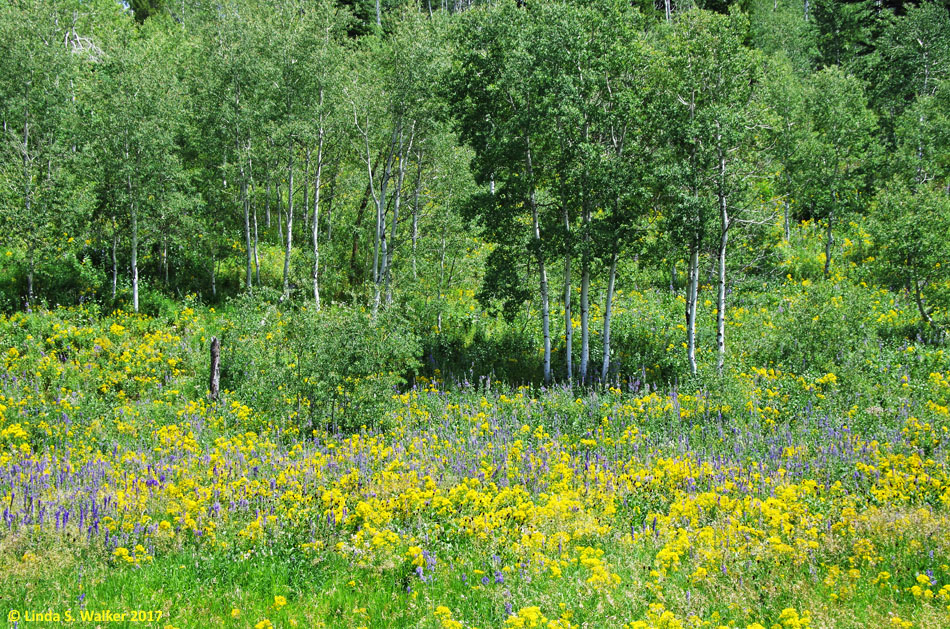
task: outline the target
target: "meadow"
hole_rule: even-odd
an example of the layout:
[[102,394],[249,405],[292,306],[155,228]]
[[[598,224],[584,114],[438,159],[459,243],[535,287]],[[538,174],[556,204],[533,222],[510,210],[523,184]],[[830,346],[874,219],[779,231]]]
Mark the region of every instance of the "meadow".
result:
[[[950,362],[943,344],[921,337],[909,341],[917,313],[905,297],[868,284],[862,277],[861,251],[845,255],[833,276],[821,277],[820,229],[805,223],[780,264],[786,278],[738,289],[728,314],[733,366],[722,376],[712,376],[713,349],[700,354],[705,377],[663,383],[663,373],[682,364],[680,301],[660,287],[619,293],[617,334],[623,361],[643,363],[605,387],[518,385],[472,371],[443,376],[441,363],[402,359],[394,348],[415,345],[394,331],[353,344],[369,313],[341,307],[317,316],[304,308],[235,301],[215,308],[185,301],[154,315],[102,310],[94,305],[16,312],[0,319],[0,605],[12,627],[53,626],[24,614],[68,613],[79,623],[95,612],[140,613],[100,625],[157,627],[939,627],[950,623]],[[210,336],[223,338],[223,387],[219,400],[207,398]],[[471,315],[471,290],[449,294],[443,334]],[[371,345],[411,369],[371,361],[359,372],[339,351],[367,354]],[[301,325],[325,336],[302,352]],[[323,367],[348,362],[356,372]]]

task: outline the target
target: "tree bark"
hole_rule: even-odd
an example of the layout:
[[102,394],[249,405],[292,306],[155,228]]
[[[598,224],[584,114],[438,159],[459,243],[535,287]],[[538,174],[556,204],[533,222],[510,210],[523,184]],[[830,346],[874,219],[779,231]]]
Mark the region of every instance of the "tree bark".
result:
[[720,242],[718,254],[718,283],[717,306],[717,337],[718,359],[718,371],[721,376],[724,368],[725,352],[725,323],[726,271],[726,254],[728,239],[728,231],[730,227],[728,212],[725,197],[720,196],[720,209],[721,225]]
[[373,315],[377,314],[381,299],[381,286],[387,253],[385,212],[386,208],[386,194],[389,180],[391,176],[397,138],[397,129],[393,130],[390,145],[383,172],[378,193],[372,176],[372,167],[370,163],[370,155],[368,129],[368,122],[364,136],[366,147],[367,166],[370,177],[370,190],[376,205],[376,229],[373,266],[374,296]]
[[220,359],[220,340],[216,337],[212,337],[210,348],[210,369],[209,396],[212,401],[217,401],[219,395],[220,373],[219,367]]
[[293,143],[291,139],[288,144],[288,188],[287,213],[286,220],[287,220],[283,274],[283,294],[285,298],[289,296],[290,290],[290,282],[289,280],[292,243],[293,211]]
[[246,263],[245,286],[247,291],[252,291],[253,275],[253,250],[251,234],[250,207],[250,201],[248,191],[248,182],[243,160],[240,155],[240,145],[238,142],[238,160],[240,164],[241,189],[246,255]]
[[387,305],[392,304],[392,269],[397,241],[397,232],[399,213],[406,169],[405,167],[407,155],[411,152],[415,134],[415,120],[410,125],[410,132],[407,146],[403,149],[401,133],[400,138],[399,160],[396,186],[393,194],[394,198],[390,240],[389,245],[390,252],[386,260],[384,272],[385,296]]
[[112,252],[112,299],[115,300],[117,293],[117,279],[118,275],[117,254],[117,244],[118,238],[117,231],[117,227],[115,223],[115,219],[113,216],[113,238],[111,254]]
[[540,289],[542,310],[542,326],[544,349],[544,356],[543,375],[545,384],[551,384],[551,351],[550,318],[548,283],[540,231],[539,215],[536,198],[530,139],[526,137],[526,165],[529,184],[529,204],[532,216],[533,238],[536,258],[539,270]]
[[[136,204],[132,200],[131,207],[131,263],[133,296],[133,306],[134,312],[139,312],[139,285],[138,256],[138,216]],[[128,187],[131,195],[132,186],[130,175],[128,178]]]
[[933,329],[941,332],[942,330],[931,317],[930,313],[926,308],[923,302],[922,290],[920,282],[915,276],[912,280],[914,291],[915,302],[917,306],[923,322],[929,325]]
[[[411,236],[411,244],[412,266],[413,280],[417,279],[417,247],[419,219],[419,199],[422,183],[422,175],[423,153],[421,149],[417,156],[417,170],[416,183],[414,191]],[[430,18],[431,16],[431,4],[430,6]]]
[[828,217],[826,229],[825,248],[825,252],[826,258],[824,268],[824,273],[826,277],[830,275],[831,257],[831,251],[833,243],[833,238],[832,225],[834,217],[834,212],[832,211]]
[[612,254],[609,270],[607,292],[605,300],[604,325],[603,338],[603,361],[601,373],[601,380],[606,385],[609,374],[610,362],[610,341],[612,310],[612,302],[614,290],[618,255],[618,251],[615,249]]
[[[319,273],[319,210],[321,182],[323,163],[324,137],[324,131],[322,123],[322,113],[321,115],[321,127],[319,133],[317,152],[316,170],[314,182],[314,198],[312,228],[312,232],[314,259],[312,276],[314,300],[316,309],[320,310]],[[323,96],[323,92],[321,88],[320,95],[320,103],[322,107]]]
[[726,276],[726,258],[729,230],[731,226],[728,208],[726,190],[726,168],[725,153],[722,147],[722,136],[720,130],[717,135],[719,166],[719,178],[717,196],[720,218],[720,241],[718,251],[718,282],[717,305],[717,328],[718,372],[721,377],[724,368],[725,354],[725,327],[724,323],[725,311]]
[[167,235],[163,235],[162,240],[162,261],[161,261],[163,272],[164,282],[167,287],[169,283],[169,272],[168,249],[168,239]]
[[687,350],[690,369],[693,375],[697,374],[696,353],[696,314],[698,293],[699,271],[699,247],[698,238],[694,238],[690,245],[690,251],[687,294]]
[[[33,222],[32,205],[33,198],[32,179],[30,172],[30,166],[31,164],[29,142],[30,133],[29,120],[29,111],[24,107],[23,154],[23,168],[24,202],[25,215],[29,221]],[[34,249],[31,247],[27,278],[27,309],[30,309],[34,300]],[[27,95],[29,94],[29,89],[26,89]]]
[[31,308],[34,300],[34,287],[35,265],[35,255],[33,250],[31,249],[29,256],[27,279],[27,304],[28,310]]
[[270,209],[271,193],[271,177],[269,171],[267,174],[265,188],[265,227],[270,230],[271,224],[271,213]]
[[565,198],[562,204],[562,216],[565,234],[564,298],[565,351],[567,378],[568,383],[573,382],[573,331],[571,303],[572,299],[571,273],[572,255],[572,247],[569,214]]
[[580,302],[581,314],[581,353],[580,376],[582,383],[586,384],[588,380],[588,373],[590,349],[589,306],[590,266],[590,241],[589,234],[590,216],[589,209],[585,207],[583,220],[584,228],[584,249],[582,253],[582,269]]

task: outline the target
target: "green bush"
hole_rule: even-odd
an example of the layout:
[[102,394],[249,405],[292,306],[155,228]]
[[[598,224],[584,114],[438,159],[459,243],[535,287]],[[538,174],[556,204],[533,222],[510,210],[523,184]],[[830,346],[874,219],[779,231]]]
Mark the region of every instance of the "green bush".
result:
[[420,342],[395,310],[382,311],[375,317],[363,308],[333,305],[317,311],[310,305],[286,306],[269,294],[262,297],[240,297],[230,302],[222,335],[222,387],[236,391],[255,408],[262,411],[286,406],[287,400],[295,401],[298,422],[303,431],[322,424],[344,431],[352,431],[364,426],[385,428],[385,421],[395,403],[393,397],[419,367]]

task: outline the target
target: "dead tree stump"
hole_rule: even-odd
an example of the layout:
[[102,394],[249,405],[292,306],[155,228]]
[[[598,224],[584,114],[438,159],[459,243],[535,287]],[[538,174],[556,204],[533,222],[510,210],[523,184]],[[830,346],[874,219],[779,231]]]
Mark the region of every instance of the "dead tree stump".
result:
[[210,373],[209,396],[213,401],[217,401],[219,393],[220,375],[219,365],[220,359],[220,340],[216,337],[212,337],[210,349],[211,366]]

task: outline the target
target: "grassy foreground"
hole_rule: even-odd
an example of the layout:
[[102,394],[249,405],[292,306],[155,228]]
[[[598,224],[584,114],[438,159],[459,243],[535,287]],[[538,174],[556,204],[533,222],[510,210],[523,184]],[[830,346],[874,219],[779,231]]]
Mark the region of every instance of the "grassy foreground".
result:
[[[745,295],[729,317],[732,337],[741,347],[727,376],[665,388],[652,385],[647,370],[608,389],[513,388],[485,379],[470,385],[423,378],[375,403],[381,420],[343,434],[306,415],[299,397],[278,391],[264,409],[244,394],[225,390],[217,404],[206,399],[206,342],[226,324],[224,314],[184,307],[172,319],[67,308],[0,319],[0,612],[11,627],[53,626],[70,619],[78,626],[233,627],[721,627],[937,627],[950,625],[950,472],[947,458],[950,367],[940,346],[887,340],[886,332],[914,315],[881,291],[788,280],[772,291]],[[830,362],[797,372],[754,362],[783,335],[814,334],[813,357],[827,344]],[[843,351],[817,325],[808,332],[791,327],[816,316],[833,322],[846,316],[870,341]],[[676,318],[676,301],[650,291],[622,296],[624,311]],[[246,352],[265,354],[281,343],[281,324],[242,337]]]

